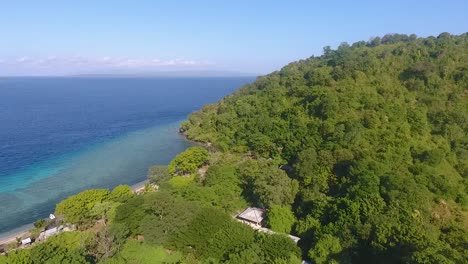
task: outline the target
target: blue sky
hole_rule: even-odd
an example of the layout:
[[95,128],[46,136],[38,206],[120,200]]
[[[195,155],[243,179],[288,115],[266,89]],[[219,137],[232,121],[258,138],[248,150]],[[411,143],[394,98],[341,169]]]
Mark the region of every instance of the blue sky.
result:
[[232,71],[264,74],[278,69],[290,62],[321,54],[323,47],[328,45],[335,47],[345,41],[350,43],[389,33],[414,33],[420,36],[437,35],[442,32],[460,34],[468,31],[468,1],[394,1],[254,1],[154,1],[108,1],[104,0],[86,1],[42,1],[0,0],[0,75],[55,75],[89,73],[125,73],[181,70],[188,71]]

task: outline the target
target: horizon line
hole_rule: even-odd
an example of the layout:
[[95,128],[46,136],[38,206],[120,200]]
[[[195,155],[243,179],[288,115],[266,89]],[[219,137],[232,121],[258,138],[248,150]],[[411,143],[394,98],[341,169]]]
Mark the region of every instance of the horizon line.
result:
[[154,78],[163,77],[256,77],[263,76],[269,73],[259,73],[241,72],[219,71],[195,72],[173,71],[167,71],[169,72],[145,73],[93,73],[71,74],[56,74],[58,75],[50,74],[30,75],[26,74],[16,75],[0,75],[0,79],[11,78],[77,78],[81,77],[85,78],[100,77],[123,77],[121,78],[130,77]]

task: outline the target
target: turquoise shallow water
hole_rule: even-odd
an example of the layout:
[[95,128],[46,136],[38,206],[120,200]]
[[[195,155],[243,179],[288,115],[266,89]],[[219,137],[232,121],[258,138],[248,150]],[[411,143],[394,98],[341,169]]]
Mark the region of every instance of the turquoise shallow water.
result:
[[155,164],[166,164],[178,153],[191,145],[177,133],[180,122],[191,112],[201,108],[203,104],[215,102],[244,84],[250,82],[252,78],[86,78],[20,78],[0,81],[0,235],[45,217],[54,210],[55,204],[68,196],[89,188],[112,188],[119,184],[133,184],[145,179],[148,167]]
[[188,147],[190,143],[181,138],[177,133],[179,122],[176,122],[162,126],[158,126],[129,133],[104,143],[97,144],[75,153],[71,153],[30,167],[14,175],[18,183],[13,182],[1,185],[0,203],[1,219],[8,219],[10,223],[29,223],[54,211],[54,204],[66,197],[82,190],[93,188],[111,188],[119,184],[134,184],[145,179],[148,167],[153,164],[166,164],[178,153]]

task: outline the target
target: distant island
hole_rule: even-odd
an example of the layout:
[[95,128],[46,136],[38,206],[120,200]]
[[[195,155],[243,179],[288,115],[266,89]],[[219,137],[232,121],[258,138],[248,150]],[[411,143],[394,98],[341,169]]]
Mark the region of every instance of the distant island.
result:
[[120,186],[112,190],[91,189],[68,198],[56,205],[54,225],[73,226],[74,231],[61,232],[40,242],[31,242],[48,230],[49,221],[38,220],[30,236],[5,246],[6,256],[0,256],[1,263],[296,263],[465,263],[467,254],[468,218],[467,214],[468,198],[467,186],[468,164],[468,34],[456,35],[442,33],[436,37],[419,38],[415,35],[392,34],[350,44],[343,43],[335,50],[325,46],[323,55],[291,63],[280,70],[259,78],[216,103],[208,105],[190,115],[180,128],[180,133],[199,144],[179,154],[167,165],[156,165],[149,169],[147,184],[135,194],[129,186]]

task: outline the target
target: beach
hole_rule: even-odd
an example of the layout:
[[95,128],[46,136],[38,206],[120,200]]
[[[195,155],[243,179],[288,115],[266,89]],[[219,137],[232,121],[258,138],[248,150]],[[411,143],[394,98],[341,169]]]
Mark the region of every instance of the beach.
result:
[[[32,222],[31,224],[29,224],[13,230],[0,235],[0,249],[4,248],[7,245],[17,240],[15,239],[17,238],[26,238],[30,236],[30,231],[34,226]],[[131,186],[132,191],[136,193],[140,191],[144,188],[146,183],[149,183],[149,180],[145,180],[132,185]]]
[[9,244],[16,241],[16,238],[25,238],[29,237],[30,233],[29,230],[33,228],[33,224],[29,224],[13,230],[0,235],[0,252]]
[[27,231],[24,231],[5,236],[6,237],[0,237],[0,246],[3,245],[8,244],[15,241],[17,237],[21,238],[25,238],[29,236],[30,232],[26,230]]
[[145,185],[145,184],[149,183],[149,180],[145,180],[140,182],[139,182],[135,184],[131,185],[131,188],[134,193],[138,193],[140,191],[144,189]]

